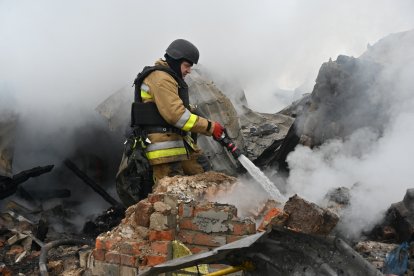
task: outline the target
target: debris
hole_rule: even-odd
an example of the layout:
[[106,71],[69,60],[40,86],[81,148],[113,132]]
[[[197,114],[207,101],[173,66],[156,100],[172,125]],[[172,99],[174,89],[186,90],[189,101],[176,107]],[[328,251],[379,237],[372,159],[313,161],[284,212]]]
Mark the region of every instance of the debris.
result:
[[98,216],[92,221],[87,221],[83,227],[82,232],[90,237],[94,238],[100,234],[104,232],[108,231],[119,224],[124,217],[125,209],[124,207],[114,207],[112,206],[103,212],[103,214]]
[[345,275],[368,276],[379,276],[383,274],[365,260],[342,240],[338,238],[325,238],[294,232],[288,230],[272,229],[270,233],[264,232],[255,234],[239,240],[233,243],[216,248],[211,251],[200,254],[187,256],[179,259],[175,259],[140,272],[140,276],[157,275],[168,272],[172,272],[196,265],[201,263],[205,264],[218,263],[236,266],[240,264],[244,261],[251,261],[254,265],[254,270],[247,273],[250,275],[338,275],[340,271]]
[[402,201],[392,204],[387,211],[383,222],[378,225],[371,231],[370,236],[382,240],[394,240],[398,242],[409,241],[414,237],[414,188],[412,189],[407,189],[406,193]]
[[296,195],[294,195],[287,201],[284,207],[284,211],[289,215],[286,226],[297,231],[308,234],[326,235],[330,233],[337,223],[339,219],[337,215],[326,209],[323,209],[313,203],[308,202]]
[[181,200],[209,200],[213,201],[220,194],[229,192],[236,183],[237,179],[222,173],[210,171],[192,176],[181,177],[183,176],[167,177],[160,180],[158,186],[154,189],[154,193],[166,193],[176,195]]
[[385,259],[387,253],[390,252],[398,246],[397,244],[392,244],[373,241],[359,241],[354,247],[356,251],[360,254],[368,261],[379,270],[383,268]]
[[65,239],[63,240],[59,240],[47,243],[42,247],[41,252],[39,259],[39,263],[40,273],[42,276],[46,276],[49,275],[46,263],[47,261],[47,255],[50,249],[61,245],[66,245],[87,244],[91,244],[91,242],[87,240],[71,239]]
[[241,128],[245,145],[245,152],[247,157],[260,167],[266,167],[273,162],[280,149],[280,146],[284,140],[287,134],[289,129],[294,122],[294,118],[281,114],[269,114],[256,112],[246,107],[243,107],[243,112],[240,116]]

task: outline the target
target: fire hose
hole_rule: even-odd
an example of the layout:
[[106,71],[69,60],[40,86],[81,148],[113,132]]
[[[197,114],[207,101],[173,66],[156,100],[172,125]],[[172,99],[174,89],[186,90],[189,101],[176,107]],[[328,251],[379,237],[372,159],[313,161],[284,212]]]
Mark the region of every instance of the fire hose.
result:
[[61,239],[63,240],[58,240],[50,242],[46,244],[41,247],[41,253],[39,259],[39,265],[40,275],[43,276],[48,276],[49,274],[47,268],[47,257],[49,250],[55,247],[62,245],[73,245],[84,244],[91,245],[92,247],[93,243],[91,241],[76,239]]

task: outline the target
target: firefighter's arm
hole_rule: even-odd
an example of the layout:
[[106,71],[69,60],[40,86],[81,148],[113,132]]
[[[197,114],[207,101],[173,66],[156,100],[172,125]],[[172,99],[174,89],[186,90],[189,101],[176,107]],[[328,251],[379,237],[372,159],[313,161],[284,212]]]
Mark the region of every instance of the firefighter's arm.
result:
[[153,92],[154,101],[162,117],[170,124],[178,128],[188,132],[189,131],[206,135],[211,136],[214,128],[214,123],[209,122],[208,120],[191,112],[184,105],[178,94],[178,86],[174,79],[165,72],[159,72],[160,73],[167,74],[156,83]]

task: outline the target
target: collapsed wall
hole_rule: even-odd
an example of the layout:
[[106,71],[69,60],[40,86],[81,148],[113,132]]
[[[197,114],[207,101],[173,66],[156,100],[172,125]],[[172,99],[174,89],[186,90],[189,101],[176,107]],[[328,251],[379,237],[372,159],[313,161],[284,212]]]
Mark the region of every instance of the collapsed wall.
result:
[[[191,192],[191,185],[188,186],[189,193],[185,195],[178,192],[161,193],[155,192],[145,199],[127,209],[125,219],[111,231],[99,235],[96,240],[96,246],[93,252],[94,261],[92,268],[94,275],[103,275],[109,271],[116,271],[122,275],[135,275],[139,270],[149,266],[153,266],[171,259],[177,250],[177,241],[181,242],[193,253],[205,252],[242,238],[248,235],[256,233],[256,223],[251,218],[238,218],[236,207],[226,204],[213,203],[206,201],[200,202],[200,198],[206,196],[207,191],[211,193],[220,191],[212,184],[226,184],[230,186],[236,182],[235,178],[218,173],[210,172],[192,177],[163,178],[164,181],[178,182],[177,189],[181,189],[177,178],[187,181],[195,178],[193,192]],[[221,183],[207,180],[210,179],[222,179]],[[196,191],[203,191],[197,195]],[[200,181],[202,177],[205,181]]]

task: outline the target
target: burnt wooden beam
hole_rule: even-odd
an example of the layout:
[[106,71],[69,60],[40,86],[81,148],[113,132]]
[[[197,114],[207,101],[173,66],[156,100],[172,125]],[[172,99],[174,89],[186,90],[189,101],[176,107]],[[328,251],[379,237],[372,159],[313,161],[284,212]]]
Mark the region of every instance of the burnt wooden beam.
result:
[[93,180],[85,173],[78,168],[71,160],[67,159],[64,162],[65,166],[67,167],[83,181],[83,182],[89,186],[96,192],[105,200],[113,206],[122,206],[119,202],[110,195],[99,185]]
[[49,172],[53,169],[54,165],[50,165],[46,166],[43,166],[35,167],[31,169],[23,171],[17,174],[12,177],[8,177],[0,176],[0,199],[6,198],[7,197],[13,194],[17,191],[18,185],[26,181],[30,178],[32,177],[36,177]]

